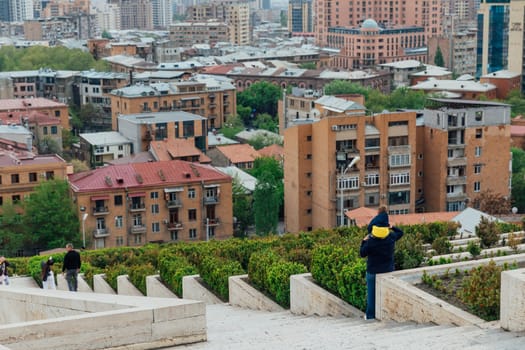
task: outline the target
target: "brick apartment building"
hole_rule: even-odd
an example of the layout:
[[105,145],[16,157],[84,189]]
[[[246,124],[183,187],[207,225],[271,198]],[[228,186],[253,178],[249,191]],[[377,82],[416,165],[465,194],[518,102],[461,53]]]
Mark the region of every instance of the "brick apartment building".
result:
[[302,116],[288,121],[288,127],[284,130],[285,144],[285,222],[287,231],[296,232],[341,225],[345,211],[364,206],[374,208],[385,204],[391,214],[404,214],[416,212],[451,211],[463,210],[482,190],[490,188],[504,196],[510,196],[510,107],[504,104],[474,101],[433,99],[434,108],[425,110],[421,113],[413,111],[365,115],[364,108],[350,101],[328,96],[316,100],[308,118]]
[[138,246],[151,242],[197,241],[197,240],[220,239],[231,237],[233,230],[232,195],[232,179],[210,166],[175,160],[150,163],[139,163],[108,166],[87,172],[74,174],[69,177],[73,197],[77,206],[79,217],[88,214],[85,221],[85,231],[88,248],[92,249],[121,246]]
[[68,105],[44,98],[26,98],[24,99],[4,99],[0,100],[0,114],[19,112],[26,113],[28,118],[31,112],[36,111],[40,113],[57,119],[60,123],[60,127],[67,130],[70,130]]
[[189,79],[168,83],[154,83],[147,85],[134,85],[114,90],[110,93],[112,117],[112,129],[117,131],[117,124],[118,116],[122,114],[134,114],[148,112],[182,111],[197,114],[208,119],[208,129],[221,128],[227,117],[236,115],[236,92],[235,87],[228,79],[200,76],[195,76]]

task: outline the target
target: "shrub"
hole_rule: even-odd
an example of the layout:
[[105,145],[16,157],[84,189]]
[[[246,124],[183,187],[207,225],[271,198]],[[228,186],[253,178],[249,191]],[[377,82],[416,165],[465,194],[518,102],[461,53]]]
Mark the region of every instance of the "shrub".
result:
[[8,269],[9,275],[13,275],[26,276],[30,275],[29,263],[30,259],[28,258],[9,258],[7,259],[10,265]]
[[143,295],[147,295],[146,281],[146,277],[151,275],[155,275],[157,272],[154,266],[149,262],[147,262],[142,264],[136,265],[131,268],[129,272],[129,278],[131,283],[139,290],[140,290]]
[[267,276],[268,292],[274,297],[276,302],[282,306],[288,308],[290,304],[290,275],[305,273],[307,271],[304,265],[298,263],[292,262],[280,261],[268,267],[267,272]]
[[425,257],[425,252],[423,246],[423,242],[420,233],[416,232],[406,232],[402,238],[396,242],[395,252],[394,253],[395,265],[396,269],[407,269],[419,267],[423,261]]
[[438,254],[447,254],[451,252],[452,250],[452,245],[449,240],[447,236],[442,236],[437,238],[436,238],[432,244],[432,249],[434,249],[437,253]]
[[476,229],[476,234],[480,239],[481,247],[485,248],[489,248],[493,246],[499,239],[499,235],[500,233],[499,228],[494,221],[491,221],[484,217],[482,217],[480,222]]
[[507,245],[516,253],[518,252],[520,243],[521,243],[521,239],[518,235],[513,232],[508,235],[508,240]]
[[230,276],[246,274],[242,267],[238,261],[228,260],[212,256],[207,256],[202,259],[203,260],[199,269],[200,276],[204,281],[222,300],[227,301],[229,298],[229,291],[228,280]]
[[108,267],[105,271],[106,277],[106,282],[116,291],[118,291],[118,288],[117,277],[121,275],[128,275],[130,270],[129,266],[127,266],[121,263],[120,263]]
[[479,244],[473,241],[469,241],[469,242],[467,245],[467,251],[475,258],[479,256],[481,252],[481,248]]
[[483,265],[473,269],[469,272],[469,276],[465,281],[462,287],[458,292],[457,295],[468,307],[474,314],[488,321],[499,319],[500,288],[501,282],[501,272],[504,267],[497,266],[493,260],[487,265]]
[[166,249],[159,254],[159,270],[161,279],[174,293],[180,297],[184,296],[183,295],[182,280],[184,276],[186,276],[198,274],[197,268],[190,264],[187,258],[183,256],[174,254]]
[[268,278],[267,274],[268,272],[268,268],[282,259],[277,253],[269,249],[267,249],[261,252],[253,253],[250,258],[248,266],[248,273],[250,281],[253,285],[261,290],[269,291]]

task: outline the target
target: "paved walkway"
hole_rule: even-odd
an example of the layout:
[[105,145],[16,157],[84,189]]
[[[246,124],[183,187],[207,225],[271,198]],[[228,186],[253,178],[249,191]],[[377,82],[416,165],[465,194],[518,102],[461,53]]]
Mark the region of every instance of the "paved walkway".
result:
[[494,349],[525,350],[525,335],[501,331],[498,323],[491,324],[486,330],[474,326],[464,327],[425,325],[410,323],[399,324],[394,322],[366,321],[361,319],[306,316],[295,316],[288,312],[273,313],[241,309],[227,305],[211,305],[207,307],[208,342],[170,348],[174,350],[186,349],[191,350],[211,349],[215,350],[288,349],[312,350],[357,349],[397,349],[401,350],[414,349],[420,350],[433,349],[439,350],[446,349],[477,350]]

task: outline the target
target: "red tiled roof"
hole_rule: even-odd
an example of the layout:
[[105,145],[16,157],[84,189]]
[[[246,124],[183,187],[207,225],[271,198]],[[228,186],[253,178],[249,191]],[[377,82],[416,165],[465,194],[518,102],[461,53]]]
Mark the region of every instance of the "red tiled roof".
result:
[[282,160],[284,157],[284,148],[281,146],[277,144],[274,144],[267,146],[257,151],[260,155],[268,157],[272,157],[278,160]]
[[41,108],[58,107],[62,107],[66,106],[65,104],[44,98],[28,98],[24,99],[0,99],[0,111],[11,110],[19,110]]
[[[429,212],[427,213],[418,213],[399,215],[389,215],[389,221],[391,225],[410,225],[427,223],[438,222],[447,222],[451,220],[461,212]],[[365,207],[361,207],[356,209],[347,211],[346,216],[355,221],[356,225],[360,227],[368,225],[372,218],[377,215],[377,210]]]
[[259,157],[259,153],[249,144],[236,144],[232,145],[220,146],[215,147],[228,158],[231,162],[235,164],[239,163],[254,162],[255,158]]
[[209,66],[202,69],[203,73],[213,74],[224,75],[228,73],[235,67],[242,66],[241,64],[226,64],[228,65],[223,65]]
[[171,160],[183,157],[199,156],[202,152],[194,146],[193,141],[185,139],[169,139],[171,140],[153,141],[150,142],[150,148],[157,156],[160,161],[165,160]]
[[519,125],[512,125],[510,126],[511,136],[525,136],[525,126]]
[[13,123],[17,125],[22,125],[24,118],[28,117],[28,124],[49,125],[60,125],[60,119],[56,117],[48,115],[37,110],[26,111],[24,110],[18,110],[10,112],[4,111],[0,111],[0,120],[2,124],[6,124]]
[[228,176],[207,165],[193,163],[177,160],[172,161],[165,161],[125,164],[108,166],[85,172],[70,175],[69,179],[72,189],[77,192],[104,191],[111,189],[122,189],[126,188],[136,191],[148,186],[170,186],[187,183],[217,181],[227,181],[232,179]]

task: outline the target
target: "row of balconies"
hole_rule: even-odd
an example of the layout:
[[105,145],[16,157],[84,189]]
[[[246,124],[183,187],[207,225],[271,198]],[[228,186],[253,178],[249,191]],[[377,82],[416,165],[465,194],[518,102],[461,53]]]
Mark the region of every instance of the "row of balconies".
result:
[[[92,207],[92,215],[97,216],[104,215],[108,215],[110,212],[109,207],[105,206]],[[137,212],[146,211],[146,207],[145,203],[137,203],[129,205],[129,212]],[[166,207],[169,209],[175,208],[179,208],[183,206],[183,202],[179,199],[173,200],[166,200]],[[219,203],[219,197],[215,196],[208,197],[204,197],[203,201],[205,205],[211,205]]]

